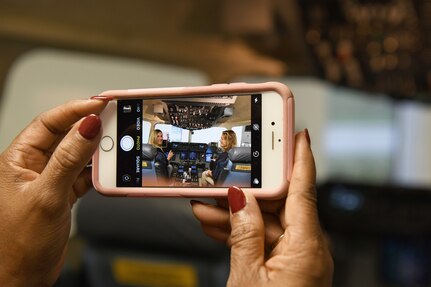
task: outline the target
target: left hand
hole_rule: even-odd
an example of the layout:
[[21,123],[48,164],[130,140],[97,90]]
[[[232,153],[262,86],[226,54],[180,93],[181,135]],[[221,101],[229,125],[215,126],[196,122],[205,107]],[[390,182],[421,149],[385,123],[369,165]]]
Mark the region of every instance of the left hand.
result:
[[53,109],[38,116],[12,143],[0,156],[0,286],[52,286],[59,275],[64,261],[71,223],[71,208],[78,198],[84,195],[92,185],[90,170],[85,168],[99,143],[101,124],[99,116],[90,114],[99,114],[105,107],[108,101],[95,99],[74,101]]
[[173,150],[169,151],[167,158],[167,159],[169,162],[174,155],[174,152],[172,151]]

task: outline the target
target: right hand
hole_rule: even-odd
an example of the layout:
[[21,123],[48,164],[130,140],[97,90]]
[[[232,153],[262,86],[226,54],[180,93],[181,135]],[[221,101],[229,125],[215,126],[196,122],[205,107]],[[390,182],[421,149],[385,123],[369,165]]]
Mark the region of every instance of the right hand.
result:
[[172,151],[173,150],[169,151],[167,158],[167,159],[169,162],[174,155],[174,152]]
[[315,166],[306,131],[296,135],[296,144],[294,168],[286,201],[260,201],[261,207],[252,194],[235,187],[229,189],[228,196],[230,212],[222,207],[208,205],[197,202],[193,202],[193,211],[196,217],[201,221],[204,231],[215,239],[224,240],[231,246],[231,267],[228,286],[328,286],[332,286],[333,263],[326,240],[321,230],[317,213],[315,186]]

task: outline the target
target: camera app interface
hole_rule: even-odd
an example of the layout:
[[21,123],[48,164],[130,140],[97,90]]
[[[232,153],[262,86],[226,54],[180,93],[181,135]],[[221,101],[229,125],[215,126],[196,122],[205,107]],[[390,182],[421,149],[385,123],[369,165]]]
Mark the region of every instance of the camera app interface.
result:
[[258,188],[262,186],[261,169],[261,93],[252,95],[222,96],[207,96],[187,98],[168,98],[128,100],[118,100],[117,111],[117,176],[116,181],[118,187],[152,187],[156,186],[173,187],[226,187],[235,186]]

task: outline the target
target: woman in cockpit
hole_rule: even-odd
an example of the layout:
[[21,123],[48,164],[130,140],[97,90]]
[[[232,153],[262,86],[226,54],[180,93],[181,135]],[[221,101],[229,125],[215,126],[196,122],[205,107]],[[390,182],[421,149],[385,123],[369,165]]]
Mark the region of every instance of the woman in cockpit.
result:
[[157,153],[155,157],[155,164],[159,165],[156,169],[156,172],[158,176],[166,180],[170,177],[169,162],[174,155],[173,151],[169,151],[168,155],[166,156],[165,152],[164,152],[162,147],[163,139],[163,133],[162,131],[158,129],[154,129],[151,134],[150,137],[149,142],[157,151]]
[[222,133],[220,140],[220,146],[224,151],[219,155],[215,161],[211,166],[211,169],[204,172],[203,175],[204,181],[211,185],[215,185],[220,174],[228,162],[228,151],[237,145],[237,140],[236,133],[232,130],[227,130]]

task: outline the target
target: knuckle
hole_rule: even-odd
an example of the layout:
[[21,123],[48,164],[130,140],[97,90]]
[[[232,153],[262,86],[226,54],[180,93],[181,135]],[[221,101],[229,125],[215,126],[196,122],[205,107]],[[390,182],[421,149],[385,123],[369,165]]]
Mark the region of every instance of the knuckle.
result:
[[288,192],[288,197],[296,197],[300,199],[303,199],[299,201],[302,201],[307,202],[312,205],[315,206],[317,203],[317,197],[316,186],[314,183],[308,182],[304,182],[302,183],[301,184],[301,190],[295,190],[289,193]]
[[231,234],[230,241],[232,245],[236,245],[244,243],[246,244],[248,241],[253,240],[261,236],[262,232],[262,230],[261,230],[252,223],[250,222],[244,222],[237,225],[232,229]]
[[315,238],[311,239],[306,242],[307,254],[313,258],[308,262],[312,262],[312,268],[309,267],[310,271],[309,275],[313,278],[322,278],[333,272],[333,267],[334,263],[328,247],[327,243],[320,235]]
[[55,163],[55,164],[58,168],[58,172],[64,171],[68,171],[74,169],[79,163],[79,159],[78,155],[74,152],[76,149],[73,144],[63,144],[65,145],[60,145],[56,148],[59,149],[55,152],[54,152],[51,158]]
[[[60,193],[41,192],[36,194],[35,194],[32,201],[34,204],[35,211],[40,215],[45,218],[51,218],[62,212],[65,207],[64,202],[60,196],[55,196],[62,194]],[[49,183],[45,183],[40,186],[40,190],[47,190],[52,188]]]
[[36,122],[40,122],[40,124],[46,128],[51,134],[57,134],[62,131],[57,130],[53,124],[49,121],[49,111],[39,114],[34,120]]
[[303,192],[311,196],[315,196],[316,194],[316,186],[315,182],[306,181],[302,179],[301,179],[297,181],[300,181],[301,183],[301,189],[308,192]]

